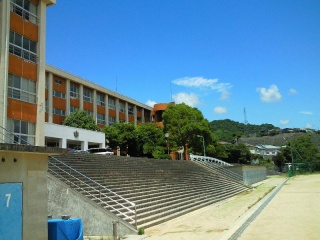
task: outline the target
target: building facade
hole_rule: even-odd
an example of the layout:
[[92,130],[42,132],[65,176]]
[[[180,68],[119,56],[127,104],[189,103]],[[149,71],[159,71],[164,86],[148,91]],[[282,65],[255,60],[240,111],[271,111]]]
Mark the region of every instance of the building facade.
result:
[[1,21],[0,28],[0,81],[0,128],[2,142],[26,144],[44,146],[48,138],[52,142],[54,136],[46,136],[45,131],[46,127],[61,125],[66,116],[77,110],[83,110],[94,118],[99,127],[109,126],[117,122],[131,122],[136,125],[143,122],[150,122],[152,108],[143,104],[93,83],[51,66],[45,64],[46,7],[56,4],[56,0],[0,0],[0,17]]

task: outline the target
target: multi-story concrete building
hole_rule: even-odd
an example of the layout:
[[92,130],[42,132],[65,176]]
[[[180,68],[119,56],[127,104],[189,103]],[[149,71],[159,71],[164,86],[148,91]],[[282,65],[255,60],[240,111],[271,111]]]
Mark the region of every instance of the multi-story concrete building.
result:
[[[93,83],[53,67],[45,64],[46,7],[56,4],[56,0],[0,0],[0,77],[1,81],[0,88],[0,129],[2,142],[9,142],[28,143],[33,145],[42,146],[46,144],[68,147],[68,141],[72,144],[80,144],[82,149],[88,147],[88,145],[97,143],[101,146],[101,141],[93,141],[96,137],[84,131],[80,133],[75,129],[60,128],[62,123],[66,116],[78,109],[85,111],[94,118],[99,127],[111,125],[117,122],[131,122],[135,124],[151,121],[151,107],[143,104]],[[101,135],[97,136],[102,139]]]

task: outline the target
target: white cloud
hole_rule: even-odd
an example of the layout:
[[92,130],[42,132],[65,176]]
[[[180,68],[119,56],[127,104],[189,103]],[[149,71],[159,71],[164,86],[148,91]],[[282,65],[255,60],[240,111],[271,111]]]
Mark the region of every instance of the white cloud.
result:
[[314,112],[306,111],[301,111],[298,113],[306,115],[312,115],[313,113]]
[[292,95],[297,94],[298,93],[296,89],[291,88],[289,91],[289,94]]
[[186,87],[197,88],[202,89],[200,90],[206,89],[213,90],[218,92],[221,93],[221,99],[224,100],[228,98],[229,94],[228,89],[232,88],[232,84],[228,83],[219,82],[219,80],[217,79],[208,79],[201,77],[184,77],[186,78],[182,78],[174,80],[172,82],[177,85]]
[[151,107],[155,107],[153,106],[157,103],[156,102],[151,100],[147,100],[147,102],[145,104]]
[[257,90],[260,94],[260,97],[261,101],[269,103],[277,102],[280,101],[282,96],[281,95],[277,86],[275,85],[271,85],[268,89],[264,88],[257,88]]
[[225,100],[229,99],[230,94],[231,93],[227,91],[223,91],[221,94],[220,100],[221,98],[221,100]]
[[214,109],[214,113],[219,114],[226,114],[227,113],[227,109],[223,107],[215,107]]
[[286,125],[291,121],[287,120],[280,120],[280,124],[282,125]]
[[312,124],[308,124],[310,123],[306,124],[305,128],[313,129],[311,128],[313,128]]
[[200,103],[197,95],[192,93],[189,93],[191,94],[181,92],[181,93],[174,94],[172,97],[173,98],[175,103],[180,104],[180,103],[184,103],[189,106],[192,107],[194,107]]

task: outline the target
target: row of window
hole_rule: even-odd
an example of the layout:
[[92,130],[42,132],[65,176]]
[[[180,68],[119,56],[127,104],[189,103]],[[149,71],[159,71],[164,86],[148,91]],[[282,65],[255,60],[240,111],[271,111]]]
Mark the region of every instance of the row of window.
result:
[[10,135],[6,136],[6,142],[8,143],[21,144],[28,144],[35,145],[35,123],[27,122],[27,121],[11,119],[7,119],[7,131],[8,129]]
[[36,63],[37,59],[37,46],[36,42],[33,41],[15,32],[11,31],[10,30],[9,45],[9,52],[12,54],[22,58],[29,61]]
[[[79,92],[79,88],[78,86],[74,84],[70,84],[70,97],[74,99],[78,99],[80,96]],[[83,100],[86,102],[94,102],[93,99],[93,93],[91,90],[84,88],[83,93]],[[96,98],[97,105],[104,107],[106,106],[105,101],[105,96],[100,94],[97,94],[96,96],[97,100]],[[108,105],[109,109],[111,109],[115,110],[116,106],[115,99],[109,98],[108,101]],[[66,98],[66,96],[64,93],[60,93],[56,91],[53,91],[53,96],[55,96],[61,98]],[[119,111],[125,113],[125,103],[121,102],[119,102]],[[128,114],[130,115],[134,115],[134,108],[131,104],[128,107]],[[61,85],[62,83],[63,82],[59,79],[55,79],[55,83]],[[46,87],[48,90],[48,81],[46,78]],[[137,108],[137,112],[141,112],[140,108]]]
[[[105,100],[104,96],[101,95],[97,95],[97,105],[103,106],[104,108],[105,104]],[[84,91],[84,93],[83,100],[87,102],[93,102],[93,99],[90,91],[90,94],[89,95],[87,91]],[[66,95],[63,93],[53,90],[53,96],[64,99],[66,98]],[[116,109],[115,104],[115,100],[113,99],[108,99],[108,105],[109,109],[113,109],[114,110]],[[125,113],[125,104],[121,102],[119,104],[119,112]],[[134,110],[133,106],[128,106],[128,114],[130,115],[134,115]],[[70,92],[70,96],[75,96],[74,93],[75,92]]]
[[14,75],[9,73],[8,76],[8,97],[11,98],[20,100],[26,102],[32,103],[36,104],[36,82],[19,76]]
[[25,19],[35,24],[37,24],[38,20],[37,15],[37,6],[28,0],[11,0],[10,9],[11,11]]

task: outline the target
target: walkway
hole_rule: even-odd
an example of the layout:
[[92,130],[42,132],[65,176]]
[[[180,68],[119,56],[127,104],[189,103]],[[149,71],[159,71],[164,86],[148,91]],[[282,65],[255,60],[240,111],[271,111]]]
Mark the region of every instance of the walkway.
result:
[[[285,239],[319,239],[320,233],[320,207],[318,206],[320,201],[320,174],[316,174],[305,176],[296,176],[287,182],[280,191],[244,231],[238,239],[244,240]],[[218,204],[212,205],[198,210],[154,227],[145,230],[145,235],[141,236],[128,236],[123,239],[130,240],[136,239],[155,240],[201,240],[212,239],[227,240],[248,219],[263,202],[259,201],[269,192],[277,186],[284,182],[286,178],[278,177],[271,177],[252,190],[250,193],[245,193]]]

